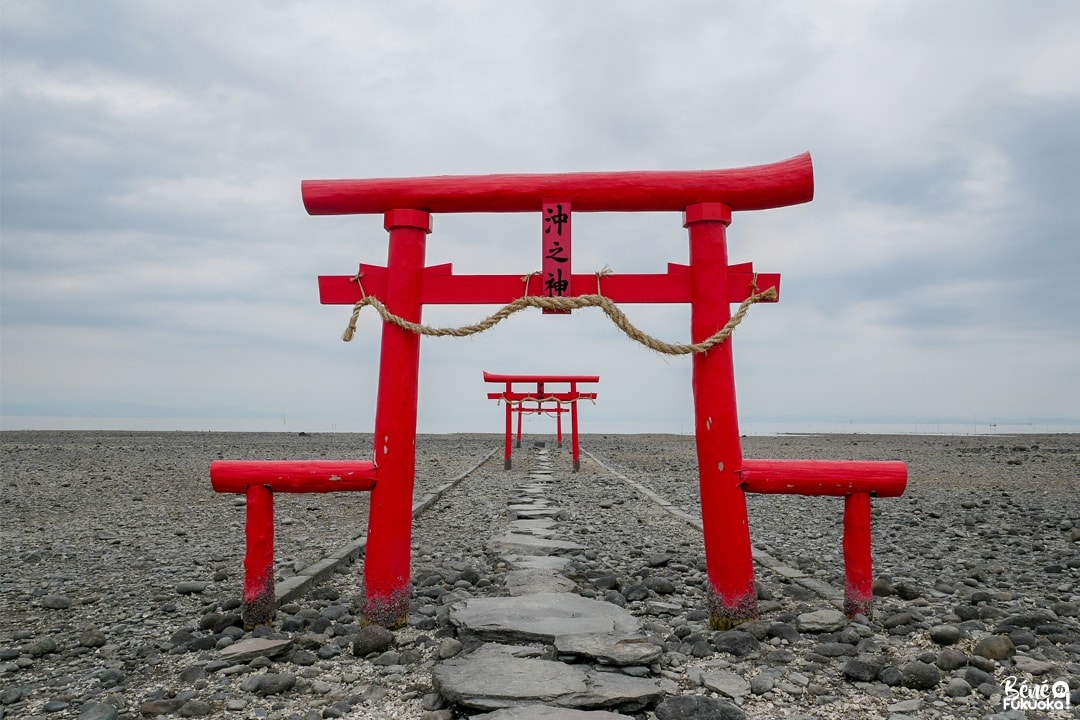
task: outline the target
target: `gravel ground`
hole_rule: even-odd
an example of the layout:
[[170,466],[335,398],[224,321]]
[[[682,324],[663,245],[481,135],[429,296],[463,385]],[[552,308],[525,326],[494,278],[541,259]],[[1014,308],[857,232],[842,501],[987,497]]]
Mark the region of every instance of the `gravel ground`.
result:
[[[243,575],[243,503],[211,492],[207,468],[214,459],[366,458],[371,436],[208,433],[0,432],[0,717],[90,718],[172,716],[289,719],[357,717],[445,720],[463,715],[433,692],[430,670],[438,660],[462,651],[447,611],[458,598],[501,594],[505,567],[486,542],[507,527],[506,506],[532,461],[528,448],[516,451],[514,471],[507,473],[496,455],[419,516],[414,529],[414,596],[410,626],[385,639],[360,629],[355,614],[362,591],[360,567],[344,568],[306,597],[282,607],[275,625],[246,635],[235,623]],[[567,447],[556,453],[567,538],[586,546],[565,571],[581,594],[625,605],[667,651],[651,672],[680,695],[725,698],[748,717],[936,718],[1052,717],[1038,712],[1002,715],[1001,683],[1010,676],[1031,684],[1065,679],[1080,706],[1080,436],[854,436],[746,437],[747,457],[904,460],[912,474],[906,496],[874,501],[876,615],[831,629],[813,629],[805,615],[831,608],[826,601],[770,570],[758,569],[762,620],[728,633],[711,633],[704,615],[704,562],[700,533],[662,510],[588,457],[574,475]],[[809,576],[842,589],[842,500],[781,496],[749,497],[754,543]],[[278,579],[329,554],[365,531],[367,494],[276,497]],[[698,514],[696,466],[692,437],[586,435],[581,444],[607,466]],[[502,442],[497,435],[444,435],[419,438],[417,496],[464,471]],[[291,640],[281,654],[242,662],[222,660],[222,649],[253,635]],[[717,684],[724,670],[750,687]]]

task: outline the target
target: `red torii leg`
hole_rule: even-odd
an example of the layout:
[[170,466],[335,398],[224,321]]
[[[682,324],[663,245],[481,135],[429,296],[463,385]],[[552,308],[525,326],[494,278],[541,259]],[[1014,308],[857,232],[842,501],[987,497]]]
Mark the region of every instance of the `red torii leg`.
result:
[[580,468],[580,451],[579,434],[578,411],[578,402],[576,399],[571,405],[571,423],[572,445],[573,468],[576,473]]
[[843,548],[845,563],[845,590],[844,611],[850,617],[860,613],[871,618],[873,594],[872,590],[873,576],[871,528],[871,495],[867,492],[858,492],[845,496]]
[[512,425],[513,417],[513,404],[508,400],[506,404],[505,435],[504,469],[508,470],[511,469],[511,461],[513,441]]
[[275,552],[274,503],[273,492],[267,485],[253,484],[246,490],[246,528],[245,579],[241,611],[242,620],[246,629],[270,623],[275,616],[276,608],[274,562]]
[[[411,591],[410,564],[417,414],[420,335],[386,321],[383,327],[376,416],[374,434],[374,457],[380,480],[372,492],[365,564],[366,597],[362,613],[362,621],[395,628],[407,622]],[[427,212],[412,210],[392,210],[385,213],[384,226],[389,232],[388,272],[385,304],[398,315],[413,322],[420,322],[422,282],[427,235],[431,230],[431,215]]]
[[[695,426],[705,547],[709,585],[709,606],[713,628],[725,629],[757,616],[757,600],[747,506],[740,476],[742,457],[738,424],[731,338],[725,342],[693,357],[693,389],[695,408]],[[731,209],[722,203],[703,203],[686,207],[683,226],[689,230],[691,297],[691,342],[701,342],[723,328],[731,316],[728,296],[726,228],[731,219]]]

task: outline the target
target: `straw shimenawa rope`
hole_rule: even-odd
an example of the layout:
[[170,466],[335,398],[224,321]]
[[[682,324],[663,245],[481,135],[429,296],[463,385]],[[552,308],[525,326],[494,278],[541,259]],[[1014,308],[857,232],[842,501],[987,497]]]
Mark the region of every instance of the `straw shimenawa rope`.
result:
[[[501,308],[495,313],[475,324],[454,328],[437,328],[407,320],[393,313],[377,298],[366,295],[360,282],[360,275],[355,277],[364,297],[354,305],[353,313],[343,336],[343,341],[350,342],[354,336],[360,311],[366,306],[374,307],[384,320],[412,332],[433,337],[466,337],[486,331],[508,317],[529,307],[556,310],[569,310],[598,306],[629,338],[661,354],[680,355],[705,352],[728,339],[743,319],[750,306],[758,302],[777,299],[777,292],[775,286],[757,293],[756,274],[752,286],[754,293],[744,300],[736,312],[721,330],[701,342],[691,344],[669,343],[651,336],[634,326],[614,302],[599,293],[572,297],[528,296],[528,280],[537,273],[533,272],[523,278],[526,294]],[[599,279],[610,272],[606,269],[595,274]]]

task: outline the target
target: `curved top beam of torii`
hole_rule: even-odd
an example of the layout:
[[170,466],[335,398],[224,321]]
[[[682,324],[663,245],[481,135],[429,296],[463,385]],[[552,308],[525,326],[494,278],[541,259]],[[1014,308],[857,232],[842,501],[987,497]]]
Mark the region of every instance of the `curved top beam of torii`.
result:
[[776,163],[724,170],[599,172],[548,174],[509,174],[368,179],[310,180],[301,182],[304,205],[310,215],[375,214],[400,209],[422,210],[434,213],[469,213],[540,212],[543,201],[571,202],[573,212],[683,211],[688,205],[711,202],[723,203],[735,211],[772,209],[811,201],[814,193],[813,165],[809,152]]

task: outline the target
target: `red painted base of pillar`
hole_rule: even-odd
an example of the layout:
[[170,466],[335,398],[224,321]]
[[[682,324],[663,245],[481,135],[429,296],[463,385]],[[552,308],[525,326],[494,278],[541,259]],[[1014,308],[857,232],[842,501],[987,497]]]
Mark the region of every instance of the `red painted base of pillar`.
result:
[[365,626],[374,624],[390,629],[402,627],[407,624],[410,605],[411,591],[402,589],[393,592],[386,596],[365,598],[362,610],[361,625]]
[[752,583],[740,593],[738,599],[734,602],[726,602],[715,588],[709,588],[707,599],[711,629],[721,631],[730,629],[742,623],[756,619],[758,615],[756,584]]

